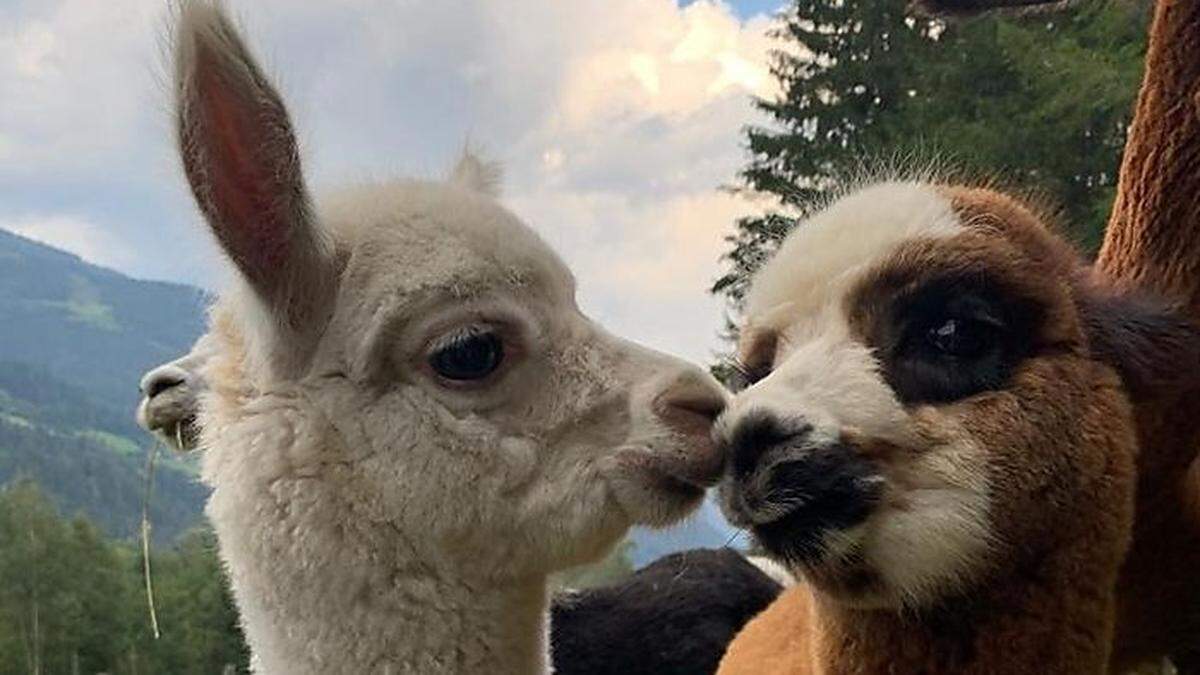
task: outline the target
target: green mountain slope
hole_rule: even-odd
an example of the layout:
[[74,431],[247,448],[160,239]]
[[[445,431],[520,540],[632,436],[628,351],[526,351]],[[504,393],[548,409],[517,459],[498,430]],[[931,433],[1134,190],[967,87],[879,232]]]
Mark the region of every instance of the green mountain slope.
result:
[[179,284],[140,281],[85,262],[70,254],[0,229],[0,361],[27,363],[44,367],[58,379],[75,386],[91,396],[127,410],[137,402],[137,377],[148,368],[183,353],[203,330],[205,297],[201,290]]
[[[147,368],[184,353],[203,329],[204,294],[197,289],[175,284],[139,281],[84,262],[75,256],[0,230],[0,485],[25,477],[36,480],[66,514],[82,512],[115,537],[134,537],[140,525],[145,453],[151,439],[133,423],[139,377]],[[168,541],[199,522],[205,491],[194,479],[194,467],[170,457],[158,466],[150,513],[157,541]]]

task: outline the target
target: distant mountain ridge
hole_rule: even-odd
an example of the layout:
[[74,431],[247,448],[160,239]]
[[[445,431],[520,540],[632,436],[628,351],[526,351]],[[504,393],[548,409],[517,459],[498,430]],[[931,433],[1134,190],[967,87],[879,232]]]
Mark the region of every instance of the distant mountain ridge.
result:
[[[77,256],[0,229],[0,485],[25,478],[38,482],[66,514],[84,513],[112,536],[131,539],[140,529],[145,451],[152,441],[133,421],[140,376],[146,369],[185,352],[204,329],[205,294],[197,288],[172,283],[140,281],[83,261]],[[193,466],[169,457],[158,468],[150,514],[157,542],[167,542],[199,522],[206,490],[195,481]]]
[[[0,485],[21,477],[37,480],[66,513],[84,512],[113,536],[133,537],[140,521],[144,453],[151,441],[133,422],[139,376],[149,368],[184,354],[205,328],[206,293],[182,284],[138,280],[83,261],[80,257],[0,229]],[[160,464],[151,514],[158,542],[170,541],[184,529],[200,523],[206,490],[194,480],[194,468],[176,459]],[[711,501],[681,525],[664,531],[634,530],[632,559],[638,567],[672,551],[698,547],[719,547],[730,540],[732,531]]]
[[207,295],[197,288],[175,283],[136,280],[87,262],[72,254],[0,229],[0,361],[28,363],[42,366],[59,379],[127,411],[138,401],[137,377],[148,368],[184,353],[202,332]]

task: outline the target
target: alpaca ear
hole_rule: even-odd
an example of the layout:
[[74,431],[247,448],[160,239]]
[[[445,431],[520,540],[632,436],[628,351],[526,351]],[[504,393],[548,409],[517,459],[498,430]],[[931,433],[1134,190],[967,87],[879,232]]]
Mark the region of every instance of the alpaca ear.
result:
[[284,104],[253,59],[238,32],[215,1],[187,0],[181,3],[175,34],[175,79],[178,141],[186,176],[198,204],[220,244],[249,284],[272,312],[277,323],[296,328],[313,321],[332,285],[332,247],[314,220],[301,169],[297,145]]
[[1082,292],[1081,312],[1093,357],[1112,366],[1122,377],[1126,387],[1135,398],[1153,397],[1180,392],[1200,385],[1200,326],[1179,310],[1158,299],[1140,294],[1088,289]]
[[450,182],[470,190],[494,197],[499,196],[502,170],[498,163],[485,161],[469,150],[465,150],[451,173]]

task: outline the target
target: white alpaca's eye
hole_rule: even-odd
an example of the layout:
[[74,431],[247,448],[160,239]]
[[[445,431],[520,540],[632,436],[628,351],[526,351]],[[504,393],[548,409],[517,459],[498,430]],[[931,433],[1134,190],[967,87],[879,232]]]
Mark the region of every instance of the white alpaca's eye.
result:
[[452,335],[438,346],[429,356],[428,363],[437,374],[448,380],[459,382],[475,381],[485,378],[498,369],[504,358],[504,347],[502,339],[494,332],[484,328],[474,327]]

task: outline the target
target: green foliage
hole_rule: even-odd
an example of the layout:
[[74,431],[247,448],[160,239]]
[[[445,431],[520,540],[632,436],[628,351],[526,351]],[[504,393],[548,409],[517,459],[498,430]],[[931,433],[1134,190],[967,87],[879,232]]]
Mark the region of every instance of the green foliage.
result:
[[[36,480],[64,513],[83,512],[110,536],[132,538],[138,531],[143,490],[145,453],[152,440],[134,424],[132,411],[105,404],[83,390],[60,380],[42,366],[0,362],[0,485],[21,478]],[[201,521],[201,510],[206,490],[195,481],[195,463],[168,453],[162,457],[157,469],[151,513],[156,541],[166,544]]]
[[[129,540],[137,535],[141,517],[144,482],[144,453],[128,456],[115,451],[105,442],[87,435],[64,433],[34,425],[11,422],[0,417],[0,486],[24,479],[34,480],[44,487],[55,505],[66,513],[84,513],[101,527],[107,535]],[[201,522],[201,511],[206,492],[191,473],[179,467],[177,462],[160,462],[155,474],[154,497],[149,507],[156,543],[165,544]]]
[[712,287],[737,310],[749,278],[796,222],[872,165],[948,163],[970,176],[991,179],[1024,192],[1035,192],[1061,210],[1066,231],[1089,248],[1098,244],[1114,192],[1120,158],[1145,51],[1147,9],[1135,3],[1087,3],[1067,13],[1029,17],[995,14],[947,24],[907,15],[908,0],[796,0],[775,31],[784,44],[774,57],[773,70],[784,92],[778,100],[756,102],[773,124],[749,127],[746,132],[750,161],[740,175],[742,188],[772,196],[776,206],[764,214],[740,219],[726,255],[728,270]]
[[187,534],[174,550],[156,552],[153,558],[161,639],[153,640],[150,629],[139,548],[108,540],[83,517],[67,522],[33,483],[17,482],[0,491],[0,599],[0,675],[23,673],[220,673],[227,663],[244,673],[248,668],[247,650],[237,625],[236,614],[215,552],[214,537],[205,529]]

